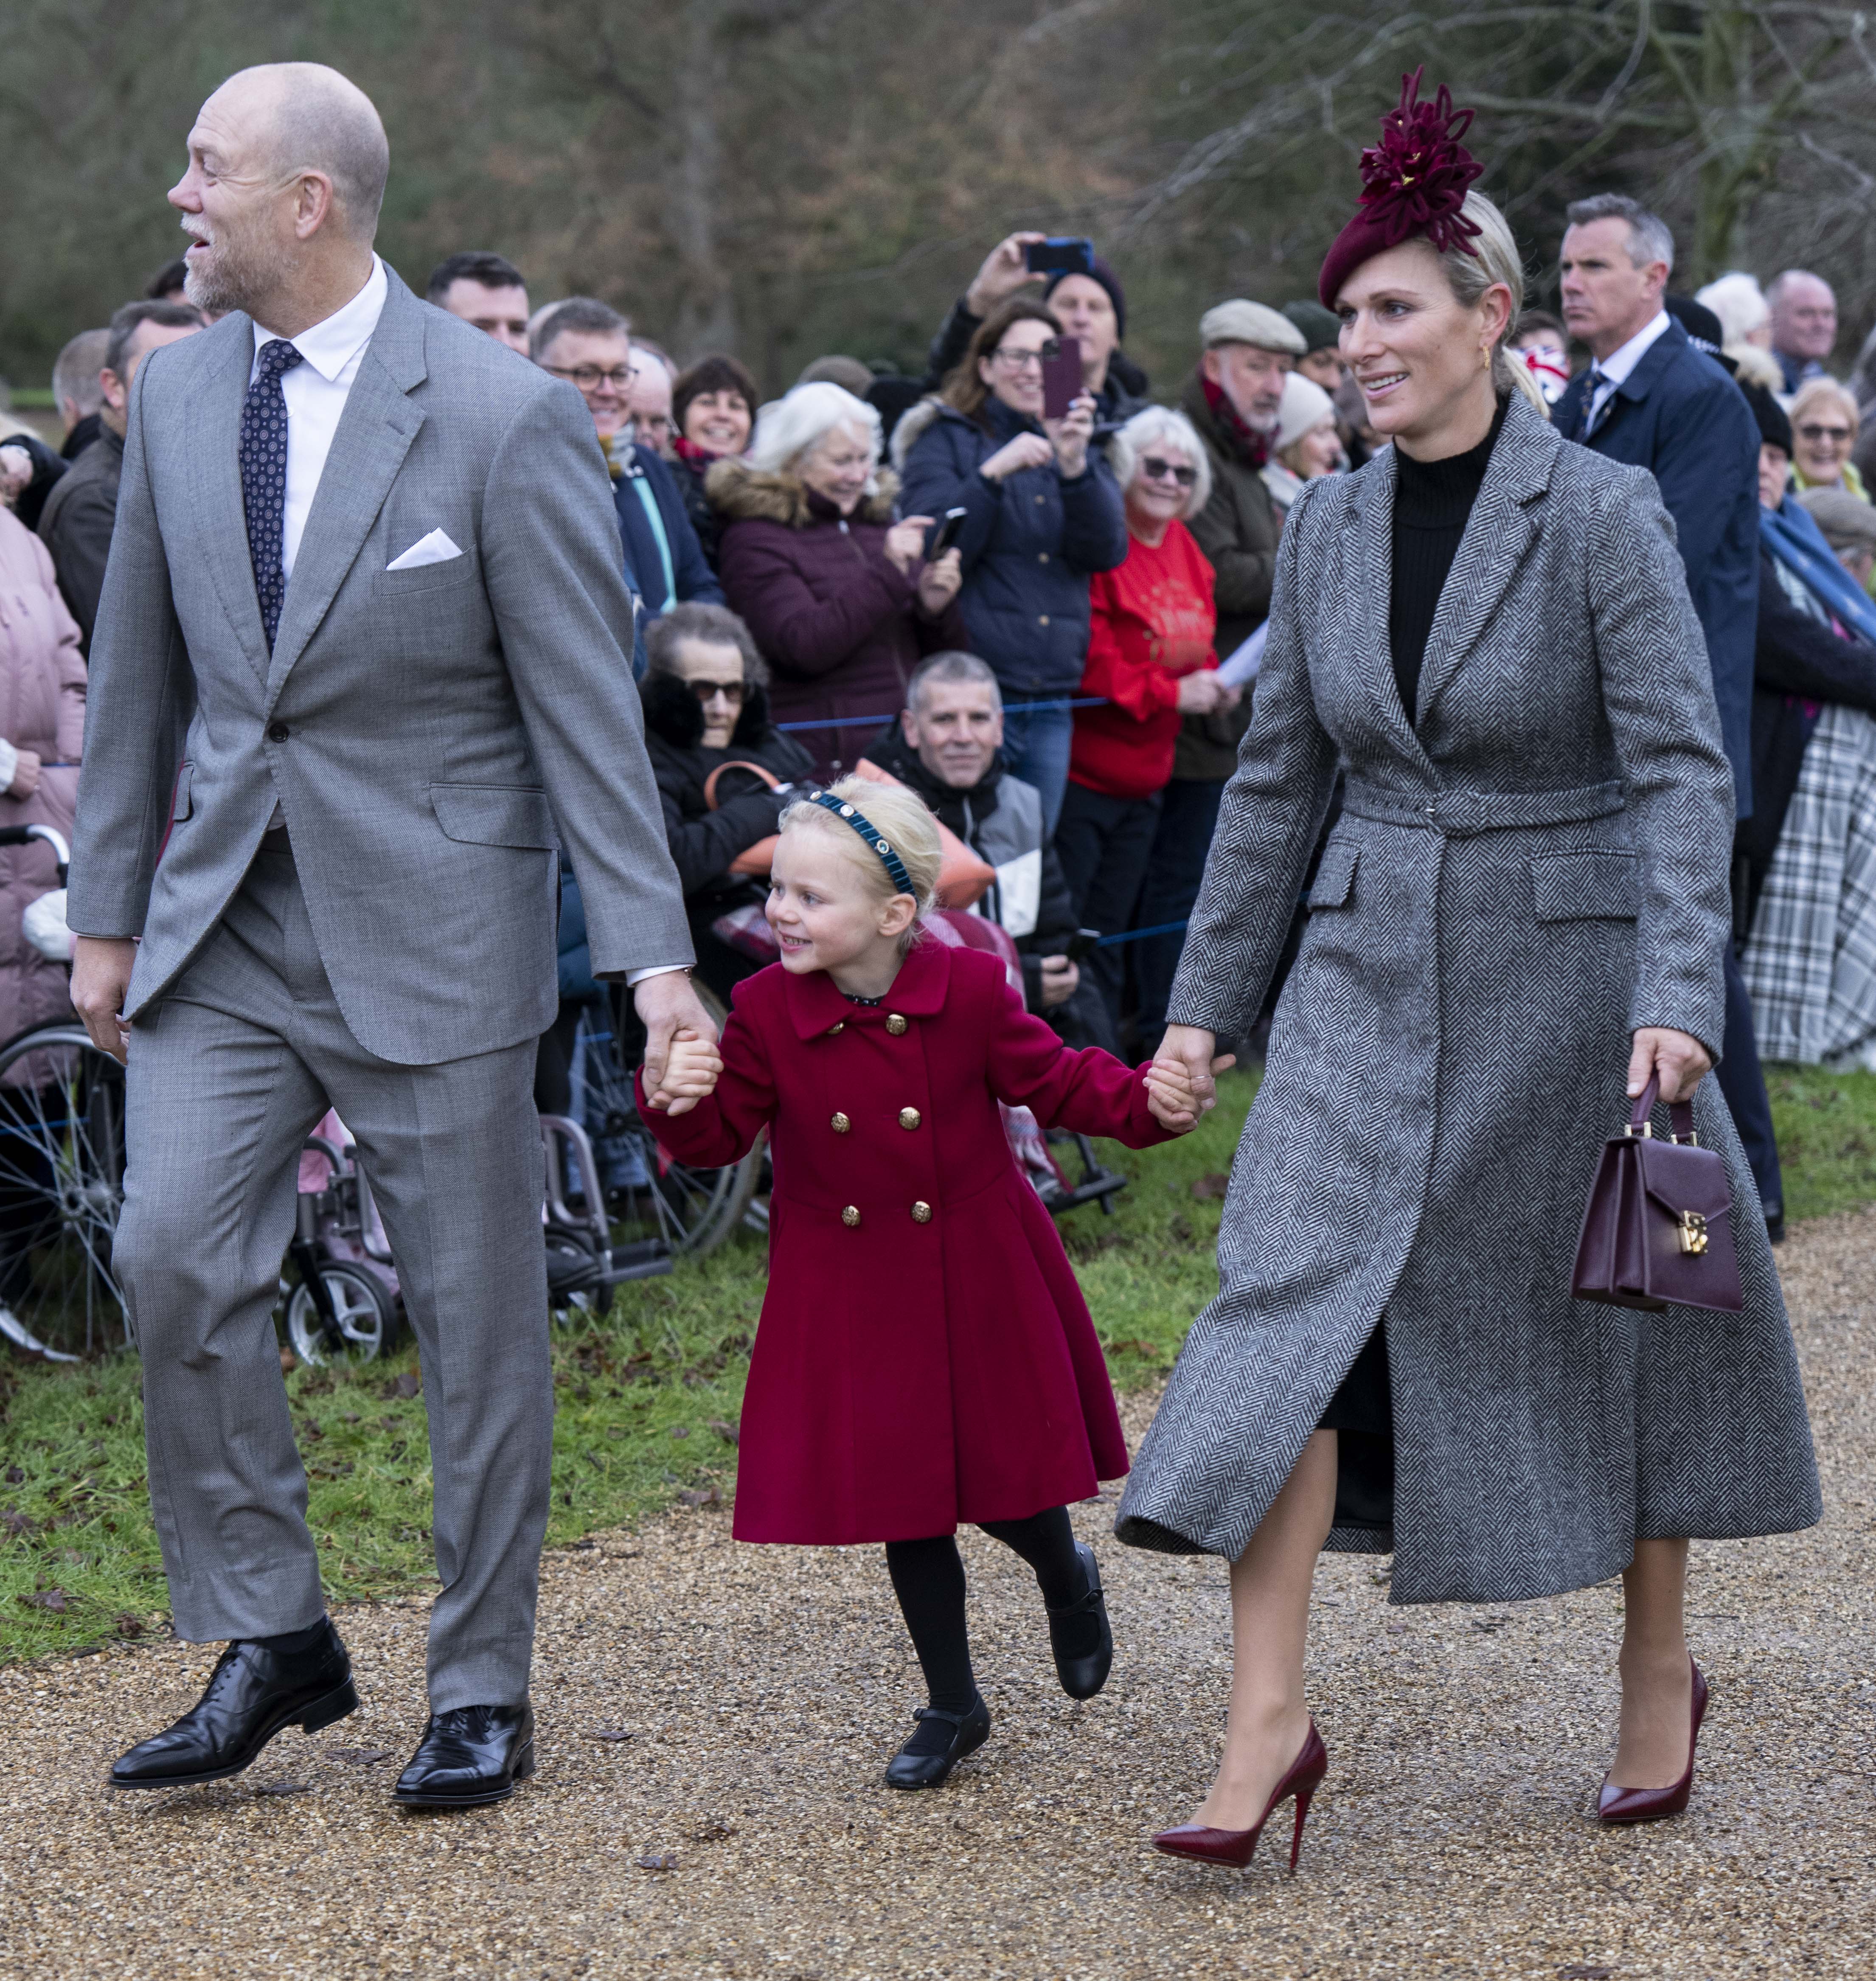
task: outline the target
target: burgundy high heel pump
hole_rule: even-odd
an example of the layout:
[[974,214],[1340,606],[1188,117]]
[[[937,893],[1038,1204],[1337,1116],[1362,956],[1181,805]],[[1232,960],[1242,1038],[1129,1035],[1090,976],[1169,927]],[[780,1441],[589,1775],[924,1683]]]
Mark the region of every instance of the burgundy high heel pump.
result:
[[1306,1740],[1297,1757],[1276,1786],[1256,1824],[1247,1830],[1233,1830],[1194,1824],[1179,1826],[1157,1833],[1153,1840],[1155,1848],[1164,1853],[1195,1860],[1242,1868],[1249,1865],[1263,1828],[1281,1803],[1294,1796],[1296,1808],[1289,1864],[1292,1876],[1296,1870],[1303,1828],[1313,1796],[1326,1776],[1328,1763],[1326,1750],[1312,1718]]
[[1692,1676],[1690,1735],[1687,1768],[1677,1782],[1661,1788],[1625,1788],[1605,1779],[1599,1792],[1598,1814],[1605,1823],[1625,1824],[1651,1820],[1682,1813],[1688,1807],[1695,1773],[1696,1745],[1708,1698],[1707,1682],[1689,1656]]

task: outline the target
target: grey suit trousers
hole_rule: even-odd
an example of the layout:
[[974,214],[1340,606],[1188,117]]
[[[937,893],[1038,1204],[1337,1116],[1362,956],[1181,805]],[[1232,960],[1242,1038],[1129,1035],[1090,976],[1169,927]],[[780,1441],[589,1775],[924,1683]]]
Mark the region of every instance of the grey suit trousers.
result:
[[434,1477],[433,1535],[442,1590],[431,1616],[428,1679],[433,1710],[521,1701],[527,1695],[541,1549],[548,1509],[553,1403],[541,1212],[545,1170],[532,1093],[534,1042],[427,1066],[392,1064],[365,1050],[344,1024],[321,961],[291,853],[262,851],[214,932],[167,995],[137,1015],[128,1052],[126,1196],[115,1254],[142,1359],[150,1492],[178,1635],[196,1642],[285,1633],[314,1622],[325,1606],[271,1314],[294,1221],[301,1145],[329,1104],[351,1130],[382,1215],[421,1354]]

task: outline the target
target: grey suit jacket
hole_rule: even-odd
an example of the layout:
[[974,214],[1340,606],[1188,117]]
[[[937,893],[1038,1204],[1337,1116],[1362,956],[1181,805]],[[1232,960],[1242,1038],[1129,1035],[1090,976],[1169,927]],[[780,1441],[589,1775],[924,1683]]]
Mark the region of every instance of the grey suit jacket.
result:
[[[126,1008],[131,1017],[171,986],[241,884],[278,801],[284,809],[319,951],[348,1024],[368,1050],[398,1064],[431,1064],[501,1048],[545,1029],[555,1015],[558,841],[578,871],[598,972],[690,962],[693,951],[644,741],[631,671],[632,611],[604,463],[577,393],[453,318],[417,300],[396,276],[349,397],[305,528],[271,657],[266,650],[247,539],[237,443],[253,352],[251,320],[239,314],[145,361],[134,387],[117,523],[90,663],[88,714],[68,911],[79,933],[142,938]],[[444,563],[392,572],[393,560],[440,528],[464,554]]]

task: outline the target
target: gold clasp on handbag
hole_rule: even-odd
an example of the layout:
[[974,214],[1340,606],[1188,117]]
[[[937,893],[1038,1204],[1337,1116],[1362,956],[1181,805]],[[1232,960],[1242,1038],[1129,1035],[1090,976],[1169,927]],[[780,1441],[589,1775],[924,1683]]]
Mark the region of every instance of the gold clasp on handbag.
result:
[[1708,1221],[1702,1214],[1684,1210],[1678,1215],[1678,1235],[1679,1249],[1684,1254],[1705,1255],[1708,1247]]

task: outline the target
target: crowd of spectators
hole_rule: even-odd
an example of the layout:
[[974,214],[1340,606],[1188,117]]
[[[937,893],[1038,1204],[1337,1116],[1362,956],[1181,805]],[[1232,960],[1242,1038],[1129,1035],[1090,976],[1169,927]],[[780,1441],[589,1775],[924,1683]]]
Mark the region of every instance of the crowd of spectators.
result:
[[[1091,249],[1076,267],[1031,268],[1043,235],[1017,231],[993,247],[936,331],[922,378],[830,354],[773,398],[732,352],[669,352],[606,301],[579,295],[534,305],[522,270],[492,251],[452,254],[429,277],[428,300],[580,391],[610,477],[623,566],[642,605],[637,691],[704,980],[720,996],[772,955],[761,914],[766,847],[790,794],[863,765],[916,789],[981,871],[974,907],[1013,938],[1033,1008],[1076,1037],[1150,1053],[1256,686],[1256,657],[1286,515],[1308,481],[1360,467],[1376,444],[1339,351],[1337,318],[1315,301],[1222,300],[1198,321],[1189,376],[1162,401],[1126,348],[1128,299],[1119,273]],[[1865,477],[1876,471],[1876,331],[1843,379],[1829,369],[1839,328],[1831,287],[1813,271],[1729,272],[1690,298],[1671,295],[1671,238],[1634,202],[1604,198],[1572,208],[1561,316],[1528,311],[1511,345],[1567,438],[1606,445],[1598,426],[1625,398],[1622,446],[1664,483],[1695,588],[1746,585],[1717,544],[1731,528],[1709,470],[1736,418],[1711,396],[1726,374],[1760,441],[1751,764],[1740,768],[1740,964],[1768,1049],[1778,1056],[1875,1064],[1876,845],[1876,518]],[[9,589],[0,698],[16,715],[0,747],[0,814],[49,798],[48,773],[78,754],[69,719],[104,582],[133,379],[149,351],[215,321],[187,299],[178,261],[101,329],[79,331],[58,354],[52,381],[63,447],[16,431],[0,456],[0,565]],[[1703,604],[1722,706],[1728,696],[1724,644],[1755,620]],[[1069,338],[1079,347],[1081,386],[1065,408],[1047,404],[1046,371]],[[1678,386],[1648,394],[1661,326],[1672,327]]]

